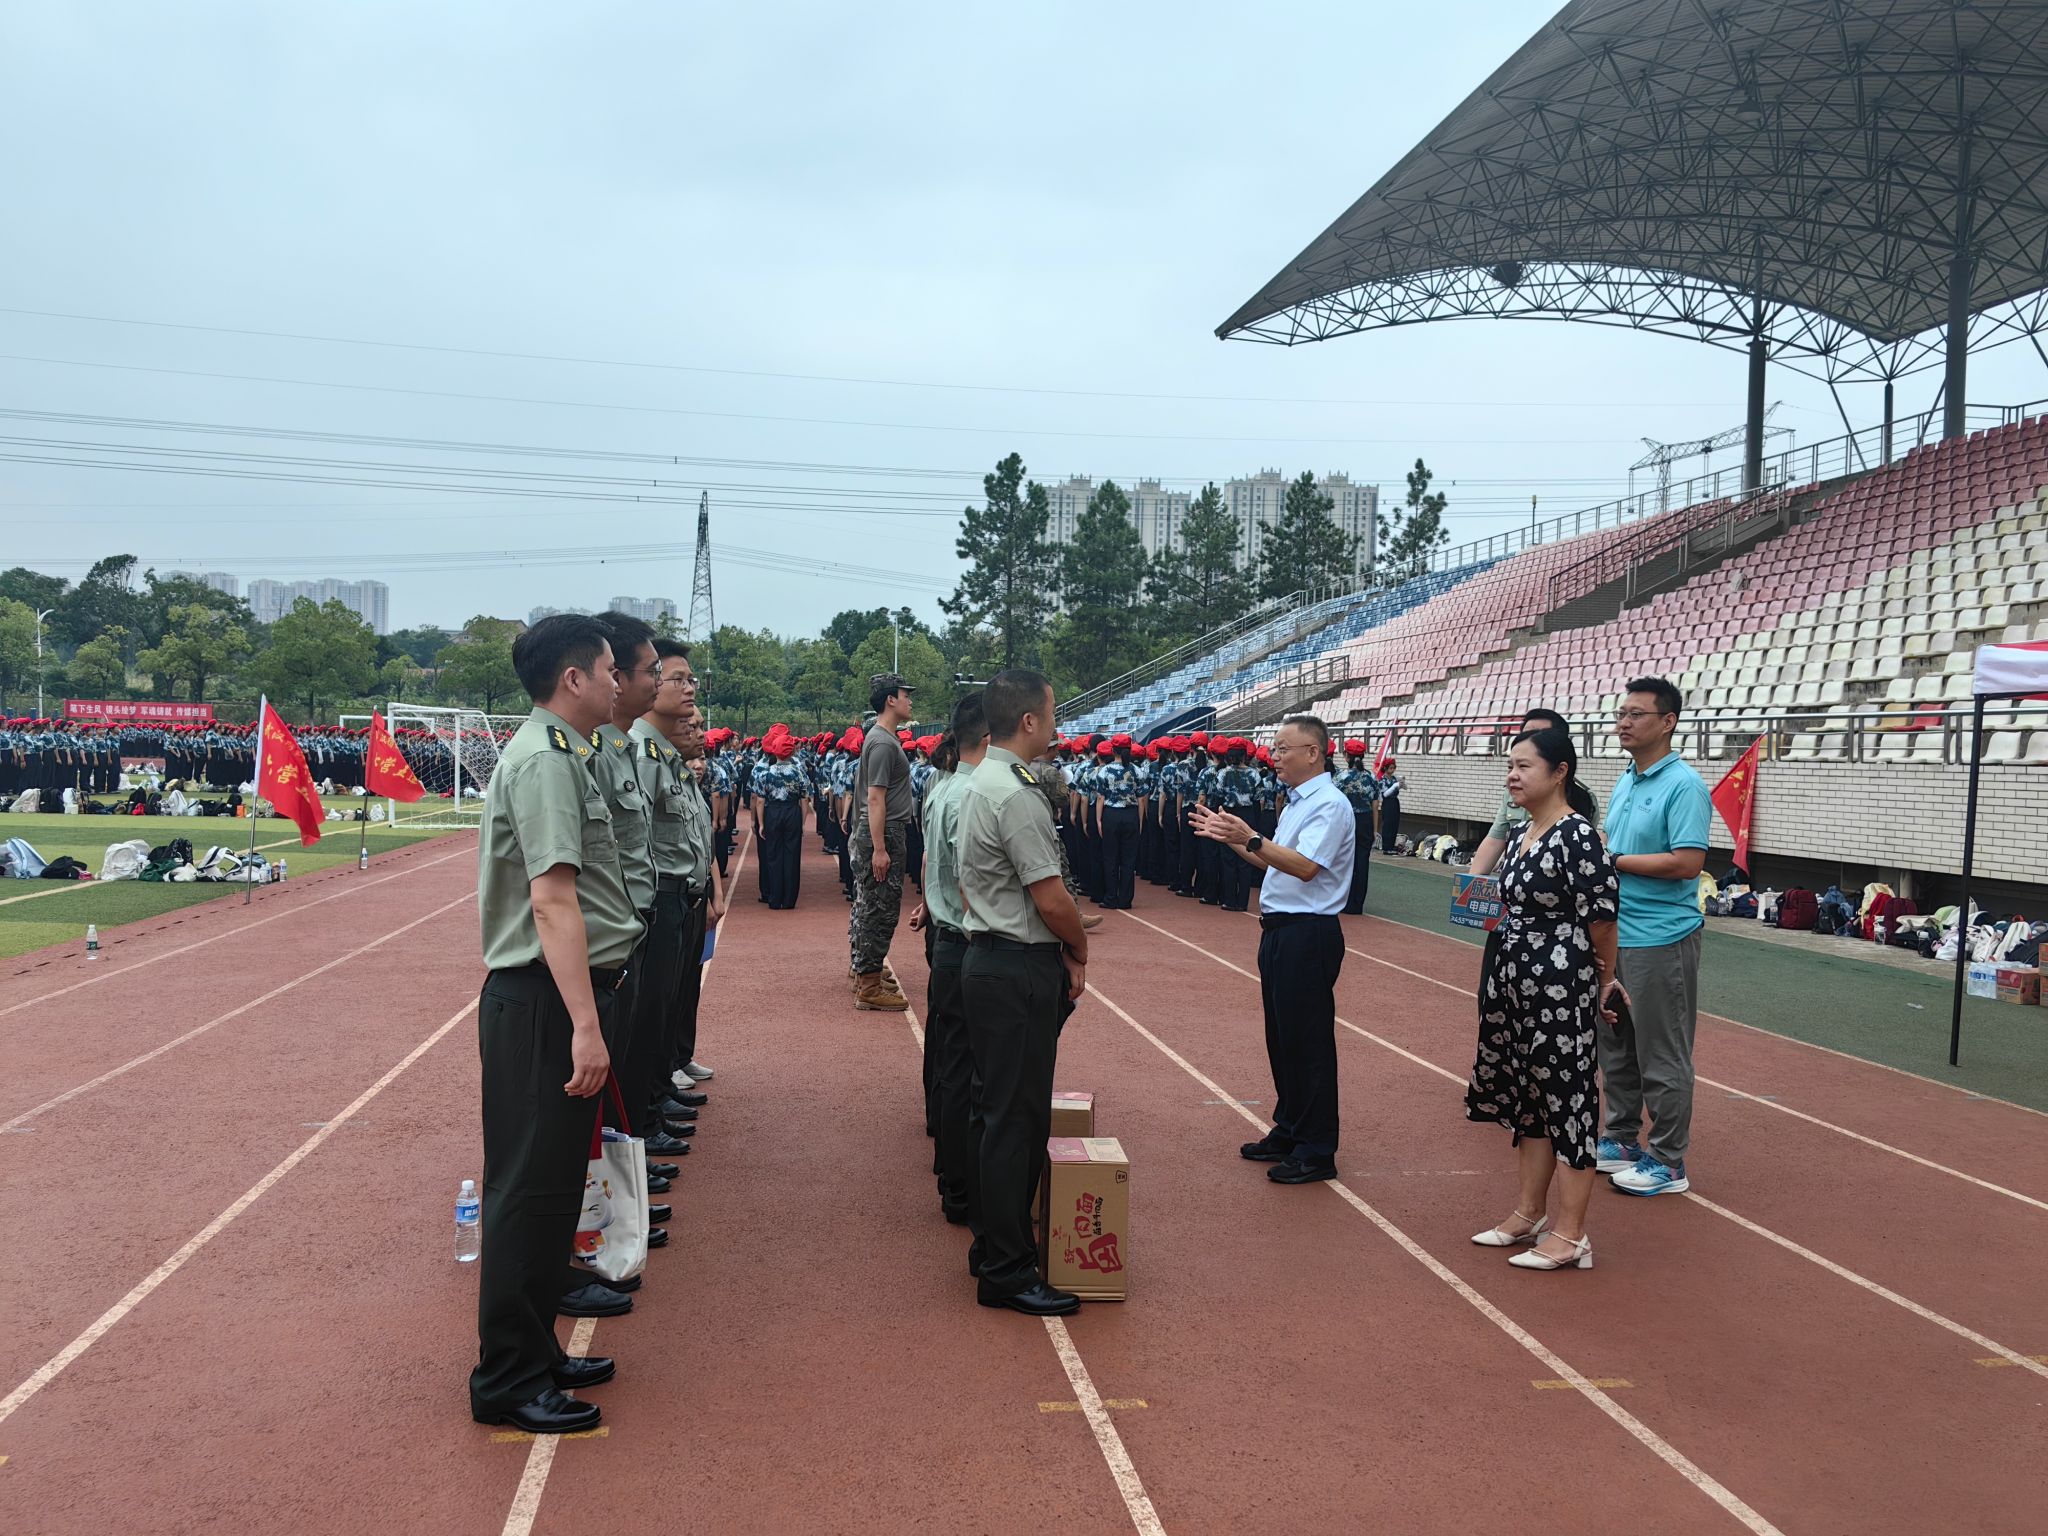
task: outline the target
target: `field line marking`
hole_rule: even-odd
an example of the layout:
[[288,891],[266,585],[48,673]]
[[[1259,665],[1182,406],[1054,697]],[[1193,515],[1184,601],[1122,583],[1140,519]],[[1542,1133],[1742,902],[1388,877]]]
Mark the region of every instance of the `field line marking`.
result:
[[[1688,1192],[1687,1197],[1702,1207],[1888,1302],[1898,1306],[1918,1317],[1993,1352],[2013,1364],[2022,1366],[2048,1379],[2048,1367],[1957,1322],[1727,1208]],[[1340,1017],[1336,1021],[1345,1028],[1460,1086],[1467,1082],[1463,1076],[1389,1042]],[[1190,942],[1190,946],[1226,965],[1230,963]]]
[[109,968],[63,987],[0,1008],[0,1017],[52,1000],[83,988],[229,938],[243,935],[255,928],[299,914],[313,908],[467,855],[466,849],[359,883],[348,883],[340,890],[236,926],[213,935],[128,964]]
[[[500,1536],[528,1536],[537,1518],[556,1450],[563,1435],[535,1435]],[[565,1351],[572,1358],[586,1357],[594,1332],[595,1319],[583,1318],[576,1323]]]
[[[1780,1536],[1774,1525],[1555,1353],[1338,1179],[1326,1186],[1490,1322],[1547,1367],[1552,1377],[1569,1382],[1573,1389],[1756,1536]],[[1087,991],[1219,1099],[1264,1135],[1271,1124],[1242,1106],[1220,1086],[1091,983]]]
[[[2048,1202],[1956,1169],[1789,1106],[1756,1095],[1703,1075],[1696,1075],[1697,1082],[1768,1109],[1781,1113],[1894,1156],[2043,1211],[2048,1211]],[[1421,973],[1347,946],[1347,951],[1373,963],[1470,998],[1476,998],[1476,991]]]
[[321,1146],[339,1128],[354,1117],[478,1006],[474,999],[412,1049],[407,1055],[252,1186],[47,1362],[0,1400],[0,1423],[39,1393],[170,1278],[268,1191]]
[[1061,1317],[1048,1317],[1042,1320],[1111,1474],[1138,1536],[1165,1536],[1165,1530],[1115,1426]]
[[[1061,1318],[1044,1318],[1046,1330],[1127,1511],[1139,1536],[1165,1536],[1165,1528],[1144,1489],[1141,1479]],[[905,1010],[912,1037],[922,1051],[926,1036],[912,1005]]]
[[0,1133],[9,1132],[78,1096],[134,1070],[226,1022],[245,1014],[313,979],[348,962],[472,899],[467,893],[261,995],[246,1002],[138,1056],[1,1123]]
[[[1968,1087],[1803,1039],[1742,1020],[1702,1010],[1698,1016],[1770,1038],[1774,1041],[1829,1055],[1857,1065],[1897,1075],[1953,1093],[1990,1101],[2037,1117],[2048,1118],[2048,1112],[2013,1100],[1980,1093]],[[1394,926],[1469,950],[1476,947],[1451,936],[1422,926],[1366,912],[1364,920]],[[1375,957],[1353,950],[1369,959]]]
[[[501,1536],[529,1536],[540,1509],[558,1444],[565,1437],[558,1435],[537,1435],[534,1440],[501,1532]],[[754,839],[750,830],[728,875],[721,877],[727,900],[726,910],[713,930],[721,938],[723,927],[734,911],[731,887],[739,879]],[[596,1318],[583,1318],[576,1323],[565,1352],[574,1357],[586,1356],[595,1333]],[[712,960],[702,963],[700,979],[700,1002],[702,976],[707,976],[716,958],[716,942]]]

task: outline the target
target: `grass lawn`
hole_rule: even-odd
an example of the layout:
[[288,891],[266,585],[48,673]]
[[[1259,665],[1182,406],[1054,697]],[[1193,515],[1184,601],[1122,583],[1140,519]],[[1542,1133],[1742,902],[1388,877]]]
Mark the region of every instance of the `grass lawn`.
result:
[[[159,884],[135,882],[53,881],[0,879],[0,958],[15,956],[50,944],[81,939],[88,923],[106,929],[241,891],[232,883]],[[138,837],[154,847],[181,836],[190,839],[198,855],[217,842],[246,855],[249,822],[222,818],[81,816],[0,813],[0,841],[18,837],[27,840],[47,862],[69,855],[98,872],[108,845]],[[265,818],[257,822],[256,845],[268,860],[287,856],[291,878],[356,860],[359,823],[329,823],[319,844],[302,850],[295,826],[282,818]],[[443,834],[438,830],[368,824],[367,846],[373,860],[381,853]]]

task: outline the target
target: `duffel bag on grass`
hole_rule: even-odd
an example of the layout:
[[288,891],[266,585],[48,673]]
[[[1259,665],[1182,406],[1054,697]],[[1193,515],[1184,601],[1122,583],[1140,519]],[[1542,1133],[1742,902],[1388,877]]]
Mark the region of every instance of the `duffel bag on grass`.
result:
[[134,839],[109,845],[105,852],[99,878],[103,881],[137,879],[149,860],[149,845],[144,839]]

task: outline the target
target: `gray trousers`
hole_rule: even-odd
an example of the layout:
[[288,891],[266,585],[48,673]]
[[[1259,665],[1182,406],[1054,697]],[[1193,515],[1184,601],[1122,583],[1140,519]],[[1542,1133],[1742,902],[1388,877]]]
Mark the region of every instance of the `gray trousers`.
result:
[[1695,1086],[1693,1054],[1697,1020],[1698,976],[1703,928],[1696,931],[1672,945],[1618,950],[1618,974],[1630,998],[1634,1024],[1615,1029],[1602,1024],[1597,1034],[1605,1113],[1604,1136],[1626,1145],[1637,1143],[1647,1108],[1652,1128],[1648,1151],[1666,1166],[1679,1164],[1687,1154]]

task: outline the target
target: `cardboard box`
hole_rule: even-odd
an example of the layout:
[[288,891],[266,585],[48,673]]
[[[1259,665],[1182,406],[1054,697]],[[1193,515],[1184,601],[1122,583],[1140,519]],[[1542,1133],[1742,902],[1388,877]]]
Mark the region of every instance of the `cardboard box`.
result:
[[1455,879],[1449,919],[1453,925],[1483,929],[1490,932],[1498,926],[1503,911],[1498,879],[1490,875],[1456,874]]
[[1095,1136],[1095,1095],[1090,1091],[1055,1091],[1052,1096],[1052,1111],[1049,1135],[1054,1138],[1089,1138]]
[[2001,965],[1997,967],[1996,999],[2001,1002],[2032,1006],[2039,1006],[2041,1002],[2041,972],[2035,967]]
[[1049,1284],[1089,1300],[1126,1300],[1129,1253],[1129,1161],[1115,1138],[1056,1138],[1049,1139],[1046,1212],[1041,1225],[1042,1273]]
[[1966,995],[1989,999],[1997,997],[1997,978],[1999,967],[1993,962],[1969,962],[1966,971]]

